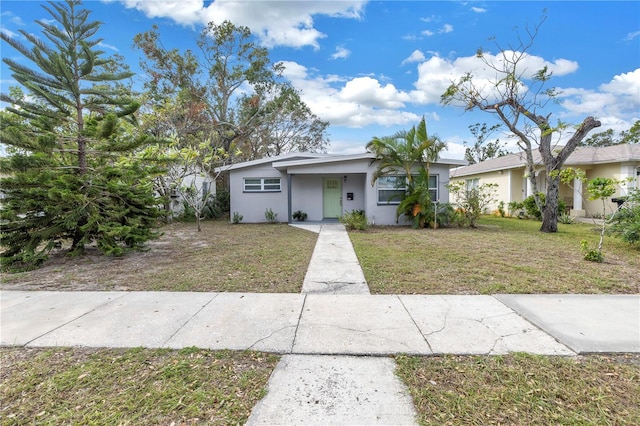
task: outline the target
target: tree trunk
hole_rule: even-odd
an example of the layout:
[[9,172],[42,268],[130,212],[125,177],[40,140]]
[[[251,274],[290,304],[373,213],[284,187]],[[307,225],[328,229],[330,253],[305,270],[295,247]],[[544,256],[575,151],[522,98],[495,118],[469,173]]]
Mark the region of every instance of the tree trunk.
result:
[[543,221],[540,230],[542,232],[554,233],[557,232],[559,193],[559,176],[551,177],[547,176],[547,188],[545,200],[545,205],[542,211],[543,213]]

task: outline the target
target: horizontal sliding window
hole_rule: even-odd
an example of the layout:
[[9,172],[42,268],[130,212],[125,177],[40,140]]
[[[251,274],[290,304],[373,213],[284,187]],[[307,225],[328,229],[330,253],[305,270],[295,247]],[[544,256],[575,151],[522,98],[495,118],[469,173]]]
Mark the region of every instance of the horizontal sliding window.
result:
[[277,192],[281,191],[281,178],[244,178],[244,192]]

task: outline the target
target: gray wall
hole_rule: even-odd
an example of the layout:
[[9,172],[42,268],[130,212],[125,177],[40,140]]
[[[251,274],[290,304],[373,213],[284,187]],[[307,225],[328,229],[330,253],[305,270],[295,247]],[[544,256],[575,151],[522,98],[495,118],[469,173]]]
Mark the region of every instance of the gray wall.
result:
[[[234,211],[243,216],[243,222],[251,223],[262,222],[266,222],[265,213],[266,209],[271,208],[276,215],[279,222],[288,222],[287,175],[273,168],[269,162],[265,164],[252,167],[248,167],[230,171],[229,183],[230,187],[230,209],[231,219],[233,219]],[[243,178],[271,178],[279,177],[281,180],[281,192],[268,192],[260,193],[244,192]]]

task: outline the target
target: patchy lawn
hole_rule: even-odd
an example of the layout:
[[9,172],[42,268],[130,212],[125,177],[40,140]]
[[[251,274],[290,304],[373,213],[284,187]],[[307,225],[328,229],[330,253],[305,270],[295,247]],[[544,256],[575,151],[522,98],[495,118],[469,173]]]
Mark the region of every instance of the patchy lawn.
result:
[[94,249],[82,257],[70,258],[63,253],[56,253],[38,270],[14,274],[2,274],[2,289],[9,290],[121,290],[144,291],[158,290],[177,291],[271,292],[296,293],[301,291],[303,281],[317,238],[317,234],[282,224],[245,224],[233,225],[223,221],[204,221],[202,225],[202,232],[197,232],[195,223],[177,223],[162,228],[164,234],[160,239],[149,242],[149,251],[130,253],[121,257],[111,257],[102,255]]
[[0,372],[0,411],[3,425],[42,424],[180,424],[209,424],[218,425],[243,424],[248,418],[255,403],[265,395],[268,378],[279,359],[278,356],[253,352],[216,352],[190,348],[181,350],[115,349],[97,349],[65,348],[45,349],[1,348],[2,368]]
[[640,424],[640,355],[588,356],[574,358],[548,357],[520,354],[496,356],[395,357],[398,364],[397,374],[408,386],[418,413],[418,420],[421,425],[487,425],[524,424],[549,425],[568,424],[635,425]]
[[374,227],[364,232],[351,232],[350,237],[372,293],[383,294],[480,294],[503,293],[638,293],[640,289],[640,251],[615,238],[607,237],[603,249],[605,263],[585,262],[580,251],[580,239],[586,239],[595,245],[599,236],[593,225],[576,223],[569,225],[559,224],[559,233],[547,234],[539,232],[540,222],[514,219],[487,217],[480,220],[480,229],[455,228],[415,230],[407,227]]

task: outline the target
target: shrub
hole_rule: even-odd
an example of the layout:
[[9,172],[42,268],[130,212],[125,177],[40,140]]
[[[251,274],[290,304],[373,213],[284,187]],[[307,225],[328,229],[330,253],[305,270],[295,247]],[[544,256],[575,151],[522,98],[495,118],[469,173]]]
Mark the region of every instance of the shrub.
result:
[[297,220],[298,221],[304,221],[306,220],[308,216],[307,213],[304,212],[300,210],[298,210],[292,214],[293,219]]
[[225,190],[216,192],[214,201],[217,209],[220,213],[220,215],[226,214],[230,213],[230,192]]
[[497,184],[486,183],[474,188],[467,188],[466,182],[460,181],[448,184],[449,191],[454,195],[458,207],[463,219],[459,223],[476,229],[478,219],[484,212],[487,206],[495,200],[495,196]]
[[567,213],[562,213],[559,217],[558,219],[560,223],[567,224],[571,224],[574,222],[574,218]]
[[522,202],[513,201],[508,203],[508,205],[509,211],[511,216],[516,216],[520,218],[524,215],[524,203]]
[[[537,205],[534,196],[530,194],[522,203],[527,215],[531,218],[534,218],[538,220],[542,220],[542,214]],[[561,215],[565,213],[567,209],[566,204],[564,200],[558,199],[558,214]],[[545,193],[538,193],[539,198],[542,205],[545,205]]]
[[272,223],[276,223],[277,221],[277,216],[278,214],[274,212],[273,211],[271,208],[269,208],[265,210],[265,217],[268,222]]
[[636,189],[631,191],[625,203],[621,208],[617,210],[612,219],[612,224],[609,232],[614,236],[620,238],[624,241],[630,244],[635,245],[640,248],[640,189]]
[[364,210],[352,210],[354,211],[347,212],[343,215],[339,217],[339,221],[344,224],[346,229],[351,230],[359,230],[363,231],[367,229],[368,224],[366,216]]
[[498,204],[498,211],[500,215],[500,216],[504,218],[506,216],[506,212],[504,208],[505,206],[505,205],[504,201],[500,201]]
[[233,214],[232,220],[233,224],[238,224],[243,221],[243,216],[236,211]]
[[589,247],[589,243],[585,240],[581,240],[580,244],[581,250],[584,255],[584,259],[589,261],[601,263],[605,260],[601,250],[595,248]]

